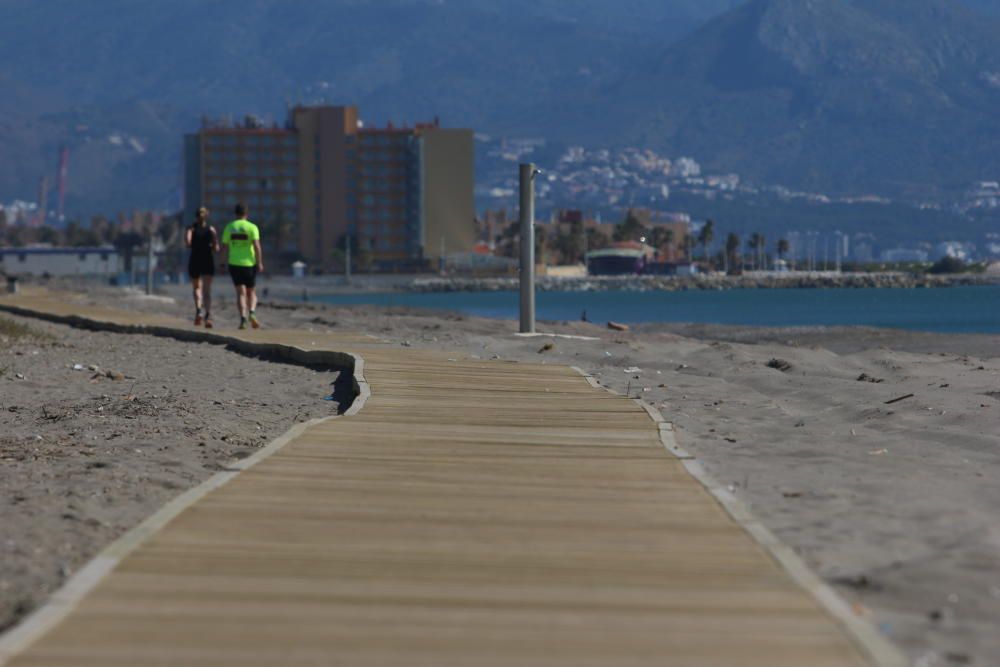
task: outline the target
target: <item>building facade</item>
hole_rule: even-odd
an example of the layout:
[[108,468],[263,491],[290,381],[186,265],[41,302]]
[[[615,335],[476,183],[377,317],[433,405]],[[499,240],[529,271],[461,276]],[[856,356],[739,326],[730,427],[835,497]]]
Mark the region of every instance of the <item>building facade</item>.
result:
[[208,206],[216,222],[227,221],[237,200],[246,202],[252,219],[260,225],[265,246],[298,253],[313,266],[332,266],[339,262],[348,241],[364,261],[381,268],[432,266],[442,253],[469,252],[475,243],[474,200],[474,146],[472,130],[440,128],[437,121],[409,127],[366,128],[360,123],[356,106],[293,107],[284,127],[266,127],[250,118],[242,124],[204,123],[199,132],[185,136],[185,164],[186,220],[191,221],[198,206]]

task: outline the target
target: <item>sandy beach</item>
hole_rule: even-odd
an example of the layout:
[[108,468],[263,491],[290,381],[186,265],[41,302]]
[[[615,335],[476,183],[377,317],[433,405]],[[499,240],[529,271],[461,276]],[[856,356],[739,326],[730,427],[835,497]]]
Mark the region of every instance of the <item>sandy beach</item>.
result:
[[331,374],[299,367],[247,358],[216,345],[183,343],[160,338],[91,332],[0,313],[0,477],[2,484],[0,555],[0,630],[10,627],[36,606],[99,550],[178,494],[202,481],[230,462],[245,457],[299,422],[334,413],[337,406],[320,399],[330,391]]
[[[926,334],[869,329],[764,329],[695,325],[644,325],[625,333],[586,323],[540,323],[539,330],[591,339],[516,337],[514,322],[393,308],[266,304],[259,310],[266,325],[366,332],[399,345],[460,351],[480,358],[577,365],[609,387],[656,405],[676,426],[680,443],[749,505],[755,514],[920,665],[1000,665],[1000,640],[993,630],[1000,610],[1000,493],[994,481],[1000,473],[1000,336]],[[245,358],[217,347],[136,336],[87,332],[1,315],[6,320],[27,324],[42,336],[20,336],[0,344],[0,395],[5,499],[3,525],[15,527],[3,544],[1,628],[15,620],[109,540],[228,460],[252,451],[297,421],[331,412],[321,399],[331,379],[308,369]],[[80,297],[95,302],[189,316],[187,290],[168,293],[177,301],[149,300],[101,288]],[[220,328],[235,326],[229,288],[217,290],[216,320]],[[94,378],[89,364],[122,373],[127,379]]]

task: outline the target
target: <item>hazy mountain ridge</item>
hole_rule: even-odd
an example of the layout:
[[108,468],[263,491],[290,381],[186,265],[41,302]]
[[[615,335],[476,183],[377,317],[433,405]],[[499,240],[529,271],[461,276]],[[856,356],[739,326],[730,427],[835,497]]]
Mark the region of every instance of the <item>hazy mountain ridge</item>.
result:
[[[1000,93],[999,24],[944,0],[638,0],[613,4],[600,0],[577,0],[569,11],[564,0],[512,0],[501,5],[485,0],[340,0],[314,5],[266,0],[173,1],[103,0],[99,2],[5,0],[0,15],[0,201],[34,196],[41,173],[53,175],[59,146],[70,145],[70,209],[165,204],[179,181],[180,134],[195,127],[200,114],[255,113],[282,120],[285,102],[359,103],[367,120],[421,120],[440,114],[443,122],[488,132],[552,137],[587,145],[651,145],[674,155],[690,154],[716,171],[736,171],[758,180],[822,191],[903,193],[917,200],[934,184],[953,192],[975,178],[1000,175],[996,142]],[[692,32],[699,23],[736,4],[741,5]],[[999,11],[1000,0],[968,0]]]
[[[980,17],[947,0],[755,0],[715,20],[664,51],[661,57],[590,99],[608,128],[624,128],[620,141],[653,145],[673,153],[693,154],[715,170],[734,170],[764,182],[776,182],[818,191],[851,193],[881,192],[921,199],[967,187],[974,179],[1000,174],[996,138],[1000,132],[1000,88],[990,77],[1000,70],[1000,23]],[[568,126],[573,133],[586,124],[576,119]]]

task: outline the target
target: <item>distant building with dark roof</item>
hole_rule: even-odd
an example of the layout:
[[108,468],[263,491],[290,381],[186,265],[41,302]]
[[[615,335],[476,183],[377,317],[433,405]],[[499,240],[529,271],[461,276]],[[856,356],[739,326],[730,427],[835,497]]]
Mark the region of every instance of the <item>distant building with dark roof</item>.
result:
[[10,276],[75,276],[108,276],[117,275],[120,270],[119,256],[115,247],[64,247],[30,246],[18,248],[0,248],[0,271]]

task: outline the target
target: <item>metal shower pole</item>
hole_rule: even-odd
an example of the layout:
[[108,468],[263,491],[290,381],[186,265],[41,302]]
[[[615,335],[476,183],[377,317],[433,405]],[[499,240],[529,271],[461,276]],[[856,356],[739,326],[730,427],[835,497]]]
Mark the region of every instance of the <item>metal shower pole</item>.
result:
[[520,275],[520,333],[535,333],[535,268],[534,245],[535,236],[534,221],[534,178],[538,171],[533,163],[522,163],[519,170],[520,184]]

